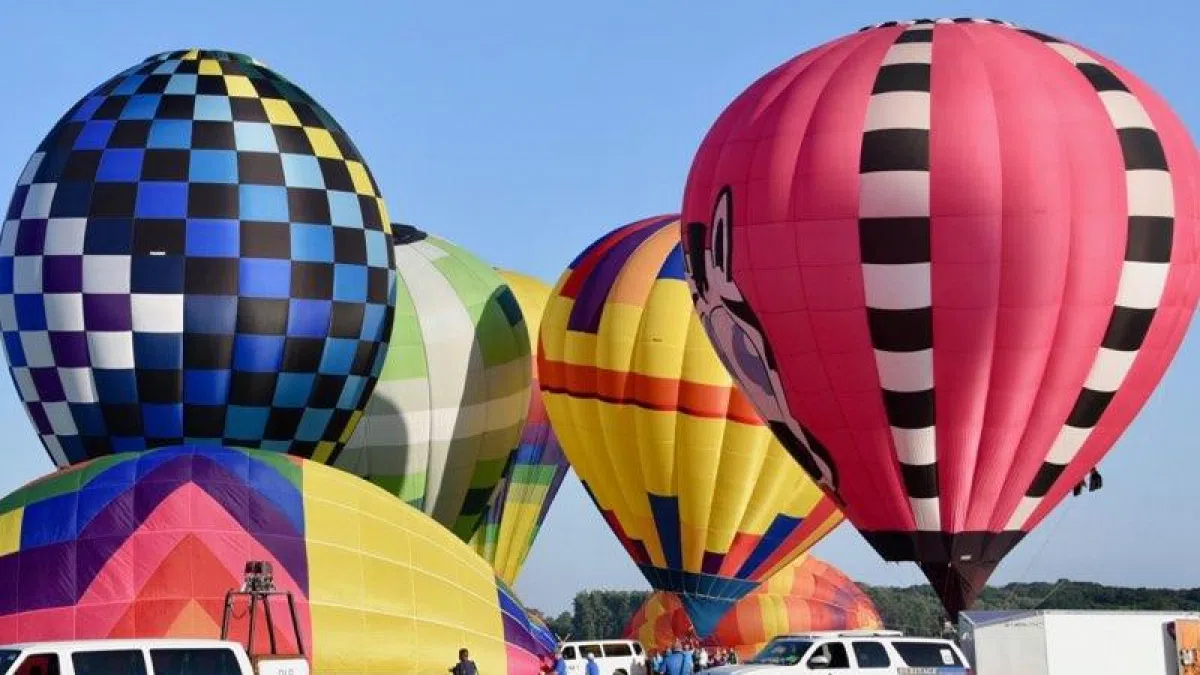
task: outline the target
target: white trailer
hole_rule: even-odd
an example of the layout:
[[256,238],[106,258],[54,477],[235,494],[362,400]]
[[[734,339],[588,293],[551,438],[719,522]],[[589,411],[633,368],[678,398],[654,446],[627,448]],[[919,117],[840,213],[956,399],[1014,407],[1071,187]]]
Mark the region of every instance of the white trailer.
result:
[[1093,611],[1071,610],[1035,610],[1037,611],[969,612],[961,614],[959,622],[959,641],[977,675],[1182,675],[1193,671],[1180,669],[1181,646],[1176,643],[1176,620],[1200,620],[1200,612]]

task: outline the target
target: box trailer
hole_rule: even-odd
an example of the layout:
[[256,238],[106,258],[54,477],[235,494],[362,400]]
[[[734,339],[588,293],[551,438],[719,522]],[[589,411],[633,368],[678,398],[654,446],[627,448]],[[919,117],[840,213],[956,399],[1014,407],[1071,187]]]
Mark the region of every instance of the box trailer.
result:
[[999,612],[965,612],[959,619],[959,641],[977,675],[1188,675],[1198,672],[1190,668],[1196,654],[1193,635],[1200,636],[1200,612],[1180,612],[1036,610]]

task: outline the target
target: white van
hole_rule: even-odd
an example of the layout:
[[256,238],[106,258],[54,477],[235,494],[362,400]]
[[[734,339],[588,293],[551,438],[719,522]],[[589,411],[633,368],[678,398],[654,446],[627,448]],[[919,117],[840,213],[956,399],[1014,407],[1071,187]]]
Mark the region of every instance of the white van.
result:
[[0,675],[309,675],[308,663],[302,656],[288,657],[257,657],[252,661],[240,643],[216,640],[159,639],[113,639],[31,643],[0,646]]
[[726,666],[704,671],[708,675],[905,675],[920,673],[924,675],[968,675],[972,672],[960,648],[950,640],[929,638],[907,637],[898,631],[821,631],[777,636],[753,658],[740,665]]
[[640,642],[632,640],[596,640],[566,642],[561,645],[563,658],[567,665],[568,675],[586,675],[587,655],[594,655],[601,675],[647,675],[645,652]]

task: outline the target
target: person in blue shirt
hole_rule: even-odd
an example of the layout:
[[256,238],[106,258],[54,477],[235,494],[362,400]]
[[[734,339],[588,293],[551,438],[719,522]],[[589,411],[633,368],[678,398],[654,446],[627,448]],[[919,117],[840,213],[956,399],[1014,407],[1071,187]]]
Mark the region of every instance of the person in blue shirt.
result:
[[655,675],[663,675],[664,671],[664,659],[662,653],[657,651],[653,653],[650,663],[651,667],[651,672]]
[[683,671],[682,675],[693,675],[696,668],[695,653],[694,647],[690,642],[684,644],[682,649],[683,661]]
[[665,675],[684,675],[684,655],[680,644],[677,640],[671,649],[664,658],[664,671]]
[[589,652],[587,656],[586,675],[600,675],[600,671],[598,663],[595,660],[595,654]]
[[474,661],[469,658],[469,651],[465,648],[459,649],[459,661],[452,667],[448,671],[454,675],[478,675],[478,670]]
[[557,675],[567,675],[567,665],[563,656],[561,648],[556,650],[554,656],[554,661],[553,672]]

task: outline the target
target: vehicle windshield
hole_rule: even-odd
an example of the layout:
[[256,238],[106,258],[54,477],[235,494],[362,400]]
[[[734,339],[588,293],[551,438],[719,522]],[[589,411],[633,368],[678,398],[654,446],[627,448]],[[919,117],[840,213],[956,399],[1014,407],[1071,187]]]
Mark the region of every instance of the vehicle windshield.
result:
[[746,663],[751,664],[758,664],[791,666],[797,664],[812,645],[812,641],[795,639],[775,639],[754,657]]
[[0,650],[0,674],[7,673],[12,665],[20,655],[21,652],[16,650]]

